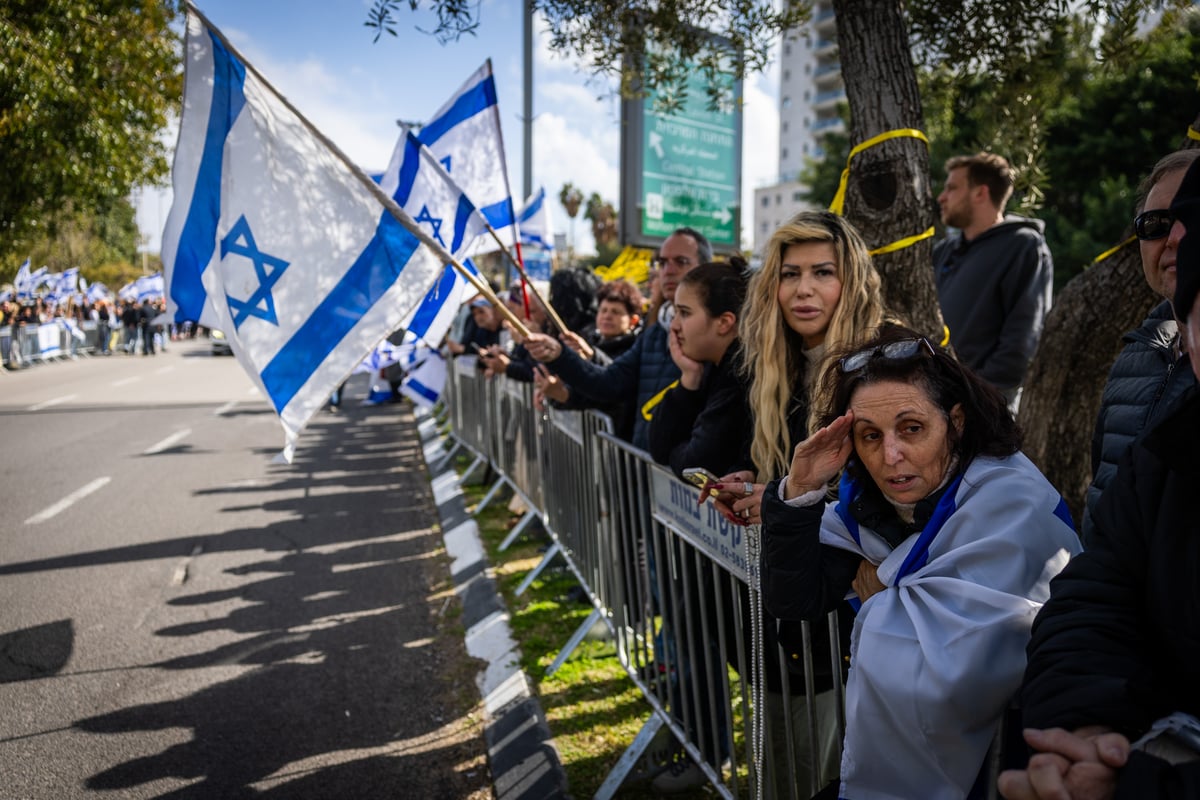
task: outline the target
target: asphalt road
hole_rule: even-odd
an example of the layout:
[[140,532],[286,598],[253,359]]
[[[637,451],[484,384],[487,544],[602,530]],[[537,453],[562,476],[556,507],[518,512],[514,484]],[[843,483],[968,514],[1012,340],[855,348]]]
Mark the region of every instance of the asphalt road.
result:
[[196,339],[152,357],[118,355],[49,364],[0,375],[0,509],[0,798],[145,797],[198,798],[478,798],[491,796],[473,677],[479,665],[467,658],[429,486],[411,415],[403,405],[361,407],[362,377],[349,388],[342,413],[322,413],[303,436],[293,465],[270,463],[283,444],[282,430],[270,408],[232,358],[211,357],[206,341]]

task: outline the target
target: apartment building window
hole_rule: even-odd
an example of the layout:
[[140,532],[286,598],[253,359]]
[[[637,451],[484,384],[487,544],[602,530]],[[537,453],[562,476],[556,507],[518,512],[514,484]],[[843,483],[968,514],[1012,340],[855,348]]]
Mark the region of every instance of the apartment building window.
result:
[[769,196],[765,195],[762,198],[761,206],[765,208],[769,207],[770,200]]
[[787,133],[788,132],[789,124],[786,120],[782,122],[782,124],[781,129],[783,133]]
[[790,97],[785,96],[782,100],[781,104],[783,109],[791,109],[791,101]]

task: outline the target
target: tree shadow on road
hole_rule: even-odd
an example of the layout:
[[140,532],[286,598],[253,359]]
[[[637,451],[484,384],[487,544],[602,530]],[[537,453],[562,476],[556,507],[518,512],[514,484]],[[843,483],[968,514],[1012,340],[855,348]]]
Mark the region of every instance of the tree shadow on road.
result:
[[266,557],[224,570],[236,587],[191,593],[187,584],[168,603],[173,623],[154,632],[172,656],[150,666],[169,674],[159,698],[180,687],[200,687],[181,697],[129,707],[75,721],[76,729],[100,735],[185,728],[191,739],[111,766],[85,779],[88,790],[127,790],[164,780],[171,798],[308,797],[485,797],[491,794],[474,677],[480,666],[466,655],[439,534],[429,529],[437,520],[411,415],[401,421],[376,409],[350,409],[313,425],[295,463],[281,468],[254,490],[282,498],[266,504],[289,517],[271,525],[0,567],[0,574],[185,555],[201,540],[204,554],[258,551]]

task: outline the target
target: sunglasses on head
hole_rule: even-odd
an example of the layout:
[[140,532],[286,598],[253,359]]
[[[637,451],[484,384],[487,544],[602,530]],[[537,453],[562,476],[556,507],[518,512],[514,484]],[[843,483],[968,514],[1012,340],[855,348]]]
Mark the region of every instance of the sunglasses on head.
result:
[[889,363],[900,364],[926,355],[933,356],[936,352],[930,342],[924,336],[891,342],[880,346],[864,349],[842,358],[837,362],[839,370],[846,375],[865,369],[871,361],[879,359]]
[[1175,220],[1173,214],[1167,209],[1155,209],[1145,211],[1135,217],[1134,224],[1135,235],[1140,240],[1155,240],[1163,238],[1168,235]]

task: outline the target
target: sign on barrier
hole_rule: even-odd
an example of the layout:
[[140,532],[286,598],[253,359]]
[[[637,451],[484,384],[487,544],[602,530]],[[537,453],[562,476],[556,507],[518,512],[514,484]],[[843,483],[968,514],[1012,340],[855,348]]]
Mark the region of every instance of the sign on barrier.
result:
[[729,522],[709,503],[698,505],[699,490],[685,484],[659,468],[652,468],[651,483],[654,503],[652,514],[655,519],[673,530],[745,582],[749,582],[747,551],[743,527]]

